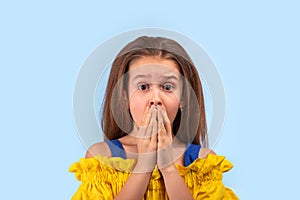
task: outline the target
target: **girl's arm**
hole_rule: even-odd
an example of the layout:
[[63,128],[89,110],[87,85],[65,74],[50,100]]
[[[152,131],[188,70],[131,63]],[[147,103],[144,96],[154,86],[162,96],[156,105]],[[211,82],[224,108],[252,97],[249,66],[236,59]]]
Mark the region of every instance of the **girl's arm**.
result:
[[[115,198],[115,199],[119,200],[134,199],[142,199],[146,191],[151,175],[151,173],[156,163],[156,152],[152,153],[148,153],[147,155],[149,156],[139,156],[138,161],[135,167],[133,172],[128,178],[126,182],[120,191]],[[90,147],[86,154],[86,158],[91,158],[98,154],[103,155],[108,157],[112,157],[110,151],[105,142],[101,142],[93,145]],[[155,156],[154,158],[152,157],[151,159],[151,156]]]
[[122,189],[115,198],[115,200],[123,200],[142,199],[146,191],[151,174],[151,173],[147,172],[149,173],[135,173],[131,174]]
[[[168,195],[170,199],[193,199],[183,179],[178,172],[178,171],[173,163],[171,165],[164,168],[160,170],[163,176],[165,185]],[[211,154],[216,155],[216,154],[213,150],[205,148],[201,148],[199,152],[199,158],[203,158],[207,157],[208,154]]]
[[183,179],[179,174],[174,164],[172,148],[173,136],[172,131],[171,124],[168,118],[166,111],[159,106],[158,119],[158,145],[157,162],[159,170],[162,174],[168,196],[170,200],[178,199],[179,200],[183,199],[188,200],[193,199],[193,198],[186,185]]
[[183,199],[188,200],[193,200],[193,198],[186,185],[183,179],[179,174],[174,164],[173,164],[169,166],[164,168],[165,169],[160,169],[161,172],[164,180],[165,186],[169,199],[172,200],[178,199],[179,200]]
[[137,163],[132,173],[129,177],[121,190],[114,199],[118,200],[123,200],[142,199],[145,193],[153,170],[156,164],[157,156],[156,152],[157,146],[157,123],[156,119],[157,113],[156,109],[152,106],[150,110],[147,106],[141,125],[139,128],[138,133],[137,145],[138,155]]

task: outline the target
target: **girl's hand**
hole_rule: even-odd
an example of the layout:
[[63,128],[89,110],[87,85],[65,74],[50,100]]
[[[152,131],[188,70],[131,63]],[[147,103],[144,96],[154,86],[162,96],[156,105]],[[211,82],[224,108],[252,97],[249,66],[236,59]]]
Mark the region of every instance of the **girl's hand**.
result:
[[172,147],[173,139],[173,135],[170,121],[165,110],[160,106],[158,106],[158,143],[157,162],[159,170],[163,173],[163,172],[172,170],[176,169],[174,164]]
[[139,173],[152,172],[156,164],[157,156],[157,134],[158,130],[157,119],[157,109],[155,109],[153,105],[151,107],[147,107],[144,114],[141,124],[139,128],[137,138],[138,136],[137,143],[138,159],[135,167],[134,172]]

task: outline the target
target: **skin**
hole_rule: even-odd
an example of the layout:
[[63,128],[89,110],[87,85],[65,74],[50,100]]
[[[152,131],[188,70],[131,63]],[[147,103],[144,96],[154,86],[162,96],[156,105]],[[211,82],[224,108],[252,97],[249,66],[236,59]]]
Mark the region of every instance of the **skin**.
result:
[[[193,199],[186,185],[176,169],[175,164],[184,166],[184,152],[186,148],[184,144],[174,138],[172,131],[172,125],[180,105],[180,81],[179,68],[173,61],[169,60],[150,57],[145,57],[134,60],[129,67],[129,86],[128,90],[129,98],[129,106],[134,124],[134,130],[129,134],[119,139],[125,150],[127,158],[133,158],[137,160],[134,170],[121,190],[115,199],[141,199],[145,193],[153,170],[156,164],[162,175],[165,183],[166,190],[170,199]],[[86,157],[88,158],[98,154],[110,157],[111,153],[106,143],[104,142],[92,145],[87,152]],[[179,78],[176,85],[172,85],[175,81],[162,81],[156,71],[162,74]],[[209,149],[201,148],[199,153],[199,157],[206,157],[208,153],[216,154]],[[136,76],[143,75],[151,75],[146,82],[144,78],[139,79],[135,79]],[[170,85],[174,86],[173,89]]]
[[[166,90],[163,84],[154,84],[157,82],[151,82],[145,83],[146,87],[141,87],[137,84],[139,90],[134,90],[136,85],[134,82],[133,86],[129,86],[130,101],[129,102],[130,111],[135,123],[135,127],[132,133],[124,138],[129,137],[134,137],[136,141],[136,146],[138,154],[137,163],[133,171],[133,173],[128,179],[120,192],[115,199],[141,199],[145,193],[152,171],[156,164],[161,172],[164,179],[166,189],[170,199],[193,199],[184,182],[178,173],[174,164],[172,147],[173,137],[171,125],[172,121],[168,118],[174,119],[179,108],[178,95],[176,95],[176,88],[172,91]],[[140,62],[144,63],[147,61],[152,63],[160,61],[156,60],[150,60],[150,58],[143,59],[140,59],[130,66],[129,70],[133,70],[139,66]],[[164,64],[168,64],[169,68],[179,73],[177,66],[171,61],[167,60],[163,60]],[[129,84],[134,76],[130,76]],[[129,198],[127,194],[133,194]],[[154,67],[159,67],[155,65]]]
[[[138,127],[143,117],[145,108],[152,103],[156,106],[159,104],[165,109],[169,118],[172,123],[176,116],[179,107],[181,87],[180,75],[178,67],[173,61],[164,59],[157,59],[149,57],[137,59],[130,64],[129,71],[129,85],[128,89],[129,97],[129,103],[130,111],[134,122]],[[141,76],[146,76],[142,79]],[[170,79],[164,78],[169,77]]]
[[[165,164],[167,158],[170,159],[168,163],[173,163],[173,155],[171,145],[173,141],[173,136],[171,128],[173,120],[174,120],[178,111],[180,99],[180,87],[181,89],[179,68],[172,60],[160,59],[149,57],[144,58],[137,59],[129,66],[129,86],[128,90],[129,96],[129,106],[135,127],[130,136],[136,138],[138,158],[138,167],[141,159],[141,152],[143,156],[143,160],[146,159],[144,155],[146,152],[149,155],[146,162],[139,168],[154,168],[155,164],[158,164],[159,168]],[[169,149],[164,148],[169,146]]]

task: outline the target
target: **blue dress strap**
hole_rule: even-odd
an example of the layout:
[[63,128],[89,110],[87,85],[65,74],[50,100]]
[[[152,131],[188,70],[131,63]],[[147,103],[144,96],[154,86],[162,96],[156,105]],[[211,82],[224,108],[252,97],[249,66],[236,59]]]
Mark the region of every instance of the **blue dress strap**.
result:
[[113,140],[109,140],[105,141],[109,147],[112,155],[112,157],[120,157],[124,159],[126,159],[125,151],[121,142],[117,139]]
[[201,147],[200,145],[190,144],[189,144],[185,152],[184,157],[184,162],[186,168],[188,166],[198,158],[199,152]]
[[[198,158],[199,152],[201,147],[200,145],[190,144],[189,144],[185,152],[184,157],[184,161],[185,167],[186,167],[192,163],[192,162]],[[126,159],[126,156],[125,151],[121,142],[117,139],[113,140],[107,140],[106,142],[110,149],[113,158],[114,157],[122,157],[120,158]]]

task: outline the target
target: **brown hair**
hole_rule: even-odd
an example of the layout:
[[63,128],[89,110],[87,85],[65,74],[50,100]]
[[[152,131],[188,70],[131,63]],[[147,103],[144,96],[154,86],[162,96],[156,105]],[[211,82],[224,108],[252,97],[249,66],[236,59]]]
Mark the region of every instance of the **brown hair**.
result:
[[[132,118],[129,109],[127,100],[126,77],[123,76],[128,72],[129,65],[134,59],[144,57],[155,57],[163,59],[168,59],[174,61],[178,66],[181,73],[185,80],[181,99],[183,103],[183,107],[182,112],[179,108],[173,123],[172,129],[174,134],[182,141],[186,143],[200,144],[204,147],[208,146],[206,118],[202,86],[197,70],[185,50],[175,41],[167,38],[142,36],[127,44],[118,54],[112,65],[106,90],[103,106],[101,123],[103,131],[107,139],[117,139],[124,136],[132,131],[133,127]],[[116,86],[120,81],[122,86],[115,92]],[[114,113],[118,112],[118,122],[115,121]],[[113,98],[118,104],[112,103]]]

